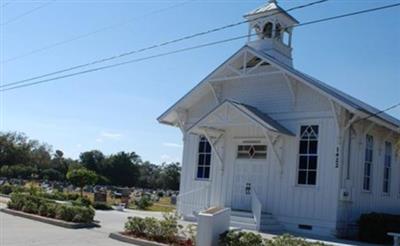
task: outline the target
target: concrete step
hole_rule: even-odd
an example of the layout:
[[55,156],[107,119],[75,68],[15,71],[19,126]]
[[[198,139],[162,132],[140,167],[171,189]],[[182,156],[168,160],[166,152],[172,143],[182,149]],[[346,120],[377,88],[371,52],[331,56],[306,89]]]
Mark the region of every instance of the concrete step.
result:
[[241,222],[246,223],[251,223],[249,224],[255,223],[254,218],[252,217],[247,217],[235,216],[231,216],[231,221]]
[[242,217],[253,218],[253,214],[250,212],[246,211],[232,210],[231,212],[231,216]]
[[230,226],[242,229],[252,230],[256,230],[256,226],[255,222],[253,223],[245,223],[241,222],[231,221]]

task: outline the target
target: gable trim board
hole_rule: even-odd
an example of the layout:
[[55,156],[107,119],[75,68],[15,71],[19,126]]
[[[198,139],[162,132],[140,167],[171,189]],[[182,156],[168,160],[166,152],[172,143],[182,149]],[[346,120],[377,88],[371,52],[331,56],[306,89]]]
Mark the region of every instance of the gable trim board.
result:
[[250,120],[256,123],[266,129],[266,130],[290,136],[296,136],[292,132],[270,117],[270,116],[254,107],[244,104],[229,100],[224,100],[222,103],[213,108],[210,112],[206,114],[200,119],[191,126],[187,131],[192,132],[200,123],[219,109],[225,106],[231,106],[237,110],[245,116]]
[[382,113],[377,109],[347,94],[324,83],[287,65],[279,61],[273,57],[263,52],[258,51],[249,45],[245,45],[219,66],[186,94],[156,119],[161,123],[170,125],[174,125],[174,123],[165,119],[166,116],[176,110],[180,104],[182,104],[185,100],[189,100],[189,96],[196,92],[201,88],[207,85],[205,83],[210,83],[209,79],[220,70],[223,66],[227,64],[238,55],[242,52],[246,51],[250,52],[279,69],[283,72],[293,77],[299,81],[317,91],[323,95],[334,101],[348,110],[353,113],[358,114],[362,117],[374,116],[369,118],[369,120],[374,122],[398,133],[400,133],[400,121],[393,117],[383,112]]

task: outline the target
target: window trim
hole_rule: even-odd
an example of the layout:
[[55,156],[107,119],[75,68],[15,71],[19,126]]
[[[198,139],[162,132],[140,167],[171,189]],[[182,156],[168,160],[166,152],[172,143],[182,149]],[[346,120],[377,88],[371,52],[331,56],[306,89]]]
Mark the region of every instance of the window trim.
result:
[[[237,145],[236,143],[235,156],[235,160],[239,160],[254,161],[266,161],[268,158],[268,145],[265,143],[238,143]],[[265,146],[265,158],[239,158],[238,153],[239,155],[239,149],[238,151],[239,146],[247,146],[245,145],[254,146]]]
[[[392,175],[393,155],[393,146],[391,142],[389,141],[384,141],[384,145],[383,164],[382,183],[382,193],[387,196],[390,195],[391,191]],[[388,154],[390,158],[389,165],[387,165],[386,160],[387,154]],[[388,176],[387,180],[385,178],[385,172],[387,167],[388,169]],[[385,191],[385,182],[386,180],[387,182],[387,191]],[[387,145],[391,146],[390,147],[389,152],[387,153]]]
[[[295,185],[296,187],[305,188],[312,188],[314,189],[319,187],[319,183],[318,181],[319,177],[318,172],[319,174],[320,164],[319,166],[320,160],[320,130],[321,128],[319,123],[315,122],[306,122],[308,123],[303,123],[299,125],[298,130],[299,136],[298,134],[297,141],[297,148],[296,159],[297,157],[296,164],[296,172],[294,176],[295,180]],[[312,126],[316,126],[318,127],[317,142],[317,150],[315,154],[312,154],[316,156],[317,166],[315,170],[316,173],[315,184],[300,184],[299,182],[300,162],[300,158],[301,154],[300,153],[300,148],[301,134],[301,129],[303,126],[307,127]]]
[[[208,139],[204,136],[200,135],[199,137],[198,135],[197,142],[195,151],[196,155],[195,161],[194,176],[194,180],[197,181],[208,182],[212,181],[211,176],[212,178],[212,167],[213,157],[212,153],[213,151],[211,145],[208,141]],[[201,141],[204,138],[210,145],[210,160],[209,169],[210,169],[208,178],[200,178],[196,175],[198,175],[199,157],[200,154],[199,149],[199,145]],[[206,152],[202,152],[203,154]]]
[[[373,176],[373,172],[374,154],[374,150],[375,140],[373,135],[371,134],[366,134],[364,138],[365,143],[364,150],[364,157],[362,173],[362,191],[365,193],[372,193],[372,189],[373,185],[372,186]],[[371,156],[370,164],[369,162],[370,168],[370,173],[368,177],[369,179],[369,189],[365,189],[364,186],[365,173],[366,163],[366,154],[368,142],[367,143],[367,138],[369,135],[372,139]]]

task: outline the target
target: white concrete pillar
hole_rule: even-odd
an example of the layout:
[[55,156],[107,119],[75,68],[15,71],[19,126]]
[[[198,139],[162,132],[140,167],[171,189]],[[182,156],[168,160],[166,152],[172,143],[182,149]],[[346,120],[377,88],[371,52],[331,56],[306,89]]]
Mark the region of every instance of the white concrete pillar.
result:
[[199,213],[197,219],[198,225],[197,229],[196,244],[198,246],[218,246],[219,236],[226,231],[229,230],[230,220],[230,208],[218,208],[214,207]]

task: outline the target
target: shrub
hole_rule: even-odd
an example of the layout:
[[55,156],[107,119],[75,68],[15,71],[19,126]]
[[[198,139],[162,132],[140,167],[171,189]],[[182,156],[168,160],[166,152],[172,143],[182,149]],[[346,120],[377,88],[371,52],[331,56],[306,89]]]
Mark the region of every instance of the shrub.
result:
[[73,206],[71,211],[75,214],[72,219],[73,222],[76,222],[89,223],[92,221],[95,214],[95,212],[92,208],[80,207]]
[[55,218],[57,208],[57,204],[48,204],[47,210],[47,214],[46,216],[51,218]]
[[79,197],[77,200],[73,201],[72,202],[73,205],[79,206],[83,206],[88,207],[92,205],[92,204],[91,200],[87,197]]
[[73,206],[66,204],[58,204],[53,201],[41,197],[28,194],[17,193],[13,193],[10,201],[7,206],[12,209],[18,210],[22,210],[24,212],[37,214],[66,221],[80,222],[87,223],[92,222],[95,212],[92,208],[88,207],[80,206]]
[[361,215],[358,222],[359,226],[359,240],[372,243],[387,243],[391,242],[392,238],[386,234],[389,232],[396,232],[400,233],[400,215],[396,215],[379,213],[370,213]]
[[47,216],[48,212],[48,207],[47,203],[44,203],[40,205],[38,209],[38,214],[42,216]]
[[275,237],[269,240],[264,239],[258,234],[250,232],[247,232],[231,230],[220,235],[219,245],[224,246],[284,246],[322,246],[326,244],[318,242],[309,242],[303,239],[292,236],[288,234],[283,234],[285,235]]
[[153,204],[148,196],[144,195],[146,196],[142,196],[138,201],[135,201],[135,206],[136,204],[137,208],[144,210],[153,205]]
[[256,234],[251,232],[247,232],[231,230],[221,234],[220,238],[219,243],[222,246],[260,246],[264,245],[262,237],[258,234]]
[[23,195],[18,193],[14,193],[13,195],[12,193],[11,199],[8,203],[8,207],[12,209],[18,210],[22,210],[22,206],[23,207],[25,202],[24,197]]
[[[163,220],[158,220],[152,217],[141,218],[139,217],[129,217],[127,222],[125,224],[125,233],[138,237],[140,237],[155,241],[164,243],[173,244],[179,242],[180,240],[178,237],[178,232],[181,227],[177,223],[178,217],[175,215],[165,214]],[[189,238],[189,241],[184,241],[187,242],[191,241]]]
[[136,217],[129,217],[127,222],[125,224],[125,231],[131,234],[133,234],[139,236],[139,237],[144,235],[145,233],[146,226],[143,218],[134,216]]
[[266,246],[323,246],[326,245],[320,242],[309,242],[301,238],[298,238],[288,234],[283,234],[285,235],[275,237],[271,240],[266,240],[265,243]]
[[12,193],[13,192],[13,188],[12,186],[8,184],[3,184],[5,185],[0,186],[0,193],[3,194],[8,195]]
[[94,209],[99,210],[112,210],[113,208],[109,205],[105,203],[95,202],[93,205]]
[[58,219],[66,221],[72,221],[75,215],[74,210],[72,206],[57,206],[56,211],[55,218]]
[[30,201],[26,201],[22,207],[22,211],[27,213],[31,213],[36,214],[38,211],[37,203],[36,205],[34,202]]

